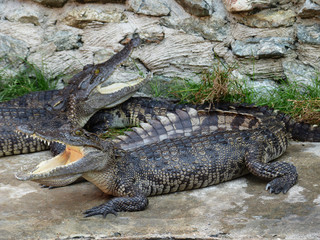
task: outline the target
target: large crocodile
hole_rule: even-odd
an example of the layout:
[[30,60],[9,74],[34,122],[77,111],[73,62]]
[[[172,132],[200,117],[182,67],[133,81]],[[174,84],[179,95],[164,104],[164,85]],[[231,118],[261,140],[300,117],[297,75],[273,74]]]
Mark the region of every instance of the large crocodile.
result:
[[[153,120],[148,124],[142,124],[142,128],[134,128],[134,132],[129,133],[115,141],[99,139],[96,135],[84,131],[75,133],[68,131],[61,133],[54,132],[42,134],[29,126],[23,126],[18,129],[25,134],[50,141],[59,141],[67,145],[65,152],[28,170],[23,170],[15,175],[20,180],[31,180],[48,185],[61,186],[68,184],[70,179],[81,176],[93,183],[104,192],[115,197],[106,203],[86,211],[84,216],[115,214],[122,211],[137,211],[145,209],[149,203],[147,197],[162,194],[205,187],[239,177],[249,172],[259,177],[269,180],[266,188],[273,193],[287,192],[296,182],[298,176],[295,168],[292,164],[281,162],[269,162],[280,156],[287,148],[289,137],[283,122],[274,122],[275,118],[271,116],[262,123],[260,119],[249,114],[240,114],[224,111],[222,115],[220,111],[199,112],[193,109],[187,109],[187,113],[178,109],[176,113],[170,113],[165,117],[159,117],[159,121]],[[218,128],[229,131],[210,132]],[[217,122],[218,116],[225,121]]]
[[86,65],[84,69],[69,80],[69,84],[64,89],[31,93],[6,102],[0,103],[0,156],[4,156],[37,151],[47,149],[47,145],[36,139],[29,138],[22,135],[18,135],[14,132],[17,126],[23,124],[32,122],[47,125],[45,127],[49,127],[47,123],[52,122],[51,119],[58,118],[66,124],[68,124],[72,127],[83,127],[90,117],[96,112],[102,108],[110,108],[126,100],[134,94],[137,89],[148,79],[139,78],[125,83],[114,83],[102,88],[102,86],[118,65],[127,59],[134,47],[138,46],[140,42],[139,36],[134,36],[130,42],[120,51],[105,62],[95,65]]

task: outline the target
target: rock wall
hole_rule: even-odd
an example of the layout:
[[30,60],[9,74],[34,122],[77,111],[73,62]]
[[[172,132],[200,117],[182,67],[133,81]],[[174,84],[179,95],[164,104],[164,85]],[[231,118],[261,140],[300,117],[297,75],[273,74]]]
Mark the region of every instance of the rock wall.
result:
[[138,32],[144,41],[143,45],[133,53],[132,58],[116,75],[117,80],[134,76],[138,70],[151,70],[156,75],[164,77],[194,77],[204,69],[209,69],[219,61],[237,66],[237,74],[241,77],[247,76],[256,81],[271,85],[273,80],[286,79],[294,81],[309,81],[320,73],[320,0],[160,0],[51,0],[35,0],[31,1],[13,0],[0,0],[0,66],[8,71],[23,67],[22,58],[43,67],[50,74],[57,75],[62,73],[71,75],[81,70],[84,65],[102,62],[122,48],[121,44],[134,32]]

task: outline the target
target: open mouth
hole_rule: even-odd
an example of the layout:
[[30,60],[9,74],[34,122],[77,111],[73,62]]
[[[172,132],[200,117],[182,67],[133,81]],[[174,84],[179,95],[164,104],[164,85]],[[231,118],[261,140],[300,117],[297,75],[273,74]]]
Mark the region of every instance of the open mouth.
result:
[[72,145],[59,141],[47,139],[41,136],[34,133],[30,134],[26,133],[26,129],[20,126],[16,131],[21,134],[25,135],[31,138],[38,139],[43,142],[50,146],[56,143],[65,145],[64,151],[50,159],[42,161],[35,167],[31,166],[27,166],[27,168],[23,169],[15,175],[20,180],[27,180],[40,179],[50,174],[59,169],[65,168],[69,166],[78,162],[79,160],[84,158],[86,154],[86,146],[76,146]]
[[48,172],[61,166],[66,166],[75,162],[79,160],[85,156],[83,147],[74,146],[68,145],[66,145],[65,150],[61,153],[54,157],[48,160],[44,161],[37,165],[35,169],[32,173],[33,174],[42,174]]

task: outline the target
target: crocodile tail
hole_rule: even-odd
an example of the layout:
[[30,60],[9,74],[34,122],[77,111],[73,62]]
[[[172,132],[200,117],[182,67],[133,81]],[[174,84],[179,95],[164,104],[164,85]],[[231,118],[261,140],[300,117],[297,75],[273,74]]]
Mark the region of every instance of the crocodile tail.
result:
[[136,127],[132,128],[132,131],[125,132],[125,135],[119,137],[114,141],[117,145],[119,147],[125,150],[136,148],[145,145],[161,141],[165,139],[170,139],[185,136],[200,134],[210,133],[218,131],[235,130],[254,129],[260,126],[261,120],[249,114],[240,114],[228,111],[214,110],[207,111],[207,110],[197,110],[193,108],[186,108],[186,111],[177,109],[175,113],[168,113],[164,116],[157,116],[157,120],[151,120],[147,123],[141,123],[140,127]]
[[314,125],[303,122],[297,122],[290,116],[267,106],[259,106],[248,104],[243,104],[218,103],[214,106],[219,109],[232,111],[233,109],[239,113],[248,113],[257,116],[261,117],[264,125],[270,121],[275,121],[284,122],[286,126],[287,131],[291,134],[292,139],[297,141],[301,141],[320,142],[320,125]]
[[278,113],[276,118],[282,121],[286,124],[286,128],[289,133],[290,133],[293,140],[300,141],[320,142],[320,126],[318,125],[313,125],[308,123],[302,122],[298,122],[289,116],[282,113]]
[[265,116],[263,117],[270,117],[270,120],[274,121],[283,122],[285,125],[288,133],[292,135],[291,136],[292,140],[301,141],[320,142],[320,126],[318,125],[313,125],[308,123],[302,122],[298,122],[295,120],[289,115],[283,113],[279,111],[276,111],[270,108],[266,107],[259,107],[258,110],[260,112]]
[[305,141],[316,142],[320,142],[320,127],[317,125],[312,125],[305,123],[296,123],[292,126],[291,127],[290,125],[291,129],[290,131],[293,139],[299,141]]

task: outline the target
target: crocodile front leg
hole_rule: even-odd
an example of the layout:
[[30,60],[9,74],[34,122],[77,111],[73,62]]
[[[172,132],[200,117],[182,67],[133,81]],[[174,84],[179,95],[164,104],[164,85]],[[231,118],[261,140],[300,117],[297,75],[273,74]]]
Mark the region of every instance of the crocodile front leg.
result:
[[142,194],[140,194],[135,196],[129,197],[116,197],[112,199],[106,203],[100,205],[92,208],[84,212],[86,218],[87,217],[88,217],[96,215],[103,215],[104,219],[108,214],[112,213],[111,214],[117,215],[117,212],[128,211],[132,212],[133,211],[139,211],[143,210],[147,207],[148,203],[148,201],[147,197]]
[[289,163],[284,162],[280,162],[264,163],[258,160],[260,158],[252,158],[248,157],[246,160],[246,165],[250,172],[255,175],[259,177],[264,179],[271,180],[266,186],[266,190],[270,190],[268,192],[277,194],[281,192],[286,193],[290,188],[296,184],[298,178],[298,174],[295,166]]
[[135,172],[134,167],[125,157],[125,160],[117,161],[110,163],[109,168],[101,171],[97,171],[90,173],[85,173],[84,178],[93,183],[103,191],[107,194],[115,196],[114,198],[105,203],[98,206],[92,208],[84,212],[85,217],[88,217],[96,215],[101,215],[105,218],[110,213],[115,215],[119,212],[134,211],[140,211],[145,209],[148,205],[148,201],[146,191],[138,185],[136,184],[137,180],[135,176]]

